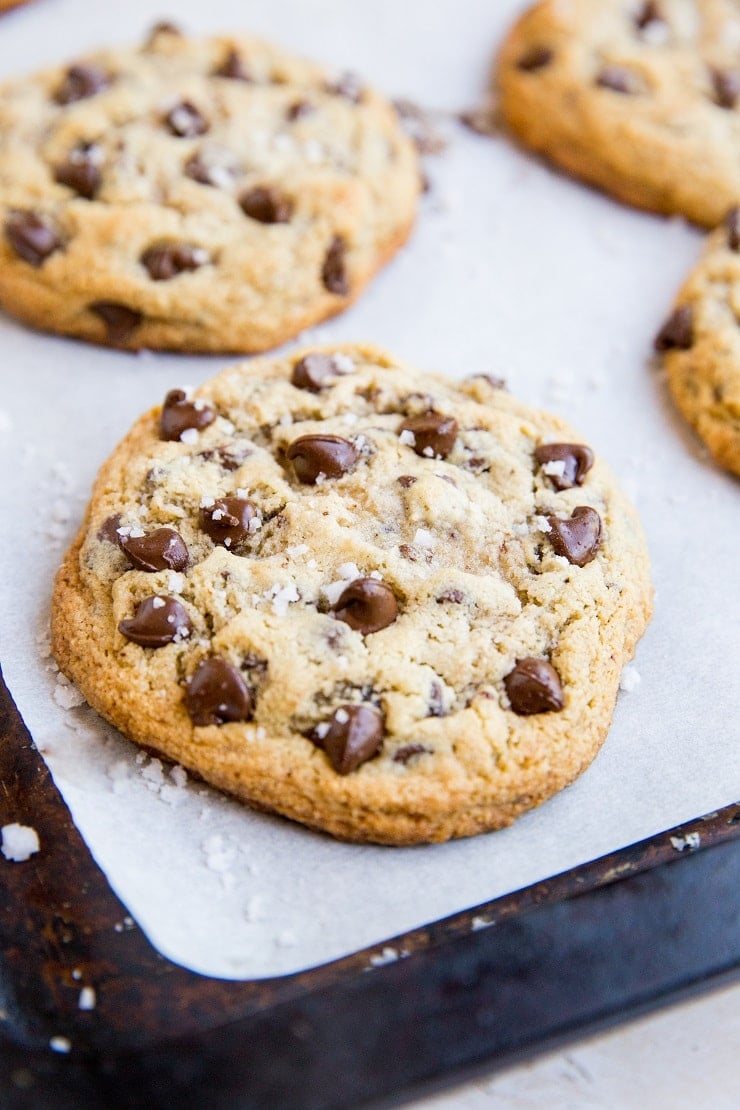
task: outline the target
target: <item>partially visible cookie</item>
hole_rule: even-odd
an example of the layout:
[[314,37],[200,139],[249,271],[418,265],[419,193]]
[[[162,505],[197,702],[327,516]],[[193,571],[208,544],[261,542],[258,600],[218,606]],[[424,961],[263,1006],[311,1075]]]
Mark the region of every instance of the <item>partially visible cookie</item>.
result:
[[0,0],[0,13],[15,7],[20,6],[29,0]]
[[170,25],[160,25],[140,49],[111,49],[0,86],[0,301],[8,311],[38,328],[132,349],[143,347],[204,351],[258,351],[277,345],[308,326],[346,308],[406,239],[413,223],[420,184],[417,154],[389,103],[351,76],[338,76],[265,43],[237,35],[190,40]]
[[99,473],[85,522],[57,577],[53,609],[53,647],[60,665],[95,708],[128,735],[249,803],[352,840],[397,844],[446,840],[504,826],[569,783],[591,762],[607,734],[622,669],[649,619],[652,595],[646,549],[638,520],[603,462],[559,419],[520,404],[483,376],[458,383],[412,369],[374,348],[345,346],[235,366],[195,393],[177,389],[136,424]]
[[542,0],[518,20],[500,51],[497,77],[503,118],[524,143],[578,177],[638,207],[666,214],[681,214],[702,225],[715,226],[740,195],[740,7],[731,0]]
[[730,210],[723,224],[709,237],[704,255],[679,292],[673,309],[656,337],[655,347],[662,359],[671,392],[680,410],[706,443],[717,462],[740,476],[740,208]]

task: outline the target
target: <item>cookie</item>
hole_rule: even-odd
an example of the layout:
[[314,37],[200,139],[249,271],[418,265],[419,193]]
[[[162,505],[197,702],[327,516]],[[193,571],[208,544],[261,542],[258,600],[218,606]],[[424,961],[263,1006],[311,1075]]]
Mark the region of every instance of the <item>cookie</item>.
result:
[[497,64],[501,115],[524,143],[572,174],[630,204],[664,214],[681,214],[702,225],[717,226],[730,206],[740,199],[740,69],[740,8],[732,0],[552,0],[543,0],[521,17],[505,41]]
[[0,0],[0,14],[5,11],[15,7],[20,6],[29,0]]
[[702,438],[718,463],[740,476],[740,208],[731,209],[724,222],[709,237],[704,255],[681,289],[673,309],[656,336],[655,347],[665,368],[670,391],[681,412]]
[[439,841],[501,827],[571,782],[592,761],[608,730],[621,672],[650,616],[649,562],[639,523],[602,460],[559,419],[521,404],[484,376],[456,382],[412,369],[373,347],[344,346],[237,365],[197,391],[175,390],[137,423],[100,471],[84,524],[58,575],[53,602],[53,647],[60,666],[97,710],[128,735],[246,802],[347,839],[393,844]]
[[404,242],[413,224],[420,187],[418,156],[390,104],[351,76],[337,76],[265,43],[235,35],[190,40],[170,25],[160,25],[140,49],[110,49],[0,86],[0,300],[8,312],[41,329],[129,349],[145,347],[199,351],[260,351],[282,343],[308,326],[343,310]]

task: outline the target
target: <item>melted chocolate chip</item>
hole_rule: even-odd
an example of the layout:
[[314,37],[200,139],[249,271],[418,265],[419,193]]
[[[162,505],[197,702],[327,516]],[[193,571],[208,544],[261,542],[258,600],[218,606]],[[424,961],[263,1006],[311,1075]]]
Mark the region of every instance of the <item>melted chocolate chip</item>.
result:
[[141,263],[147,269],[152,280],[157,281],[169,280],[185,272],[194,271],[209,261],[209,257],[205,249],[186,243],[174,243],[155,246],[148,249],[141,257]]
[[320,353],[310,353],[294,364],[291,381],[295,387],[312,392],[319,392],[326,383],[328,378],[336,376],[336,367],[332,356]]
[[399,429],[399,434],[403,432],[411,432],[414,437],[413,449],[417,455],[423,457],[446,458],[453,449],[458,433],[458,424],[454,418],[433,412],[429,412],[421,416],[408,418],[404,420]]
[[693,344],[694,339],[693,330],[693,309],[689,304],[676,308],[660,330],[654,342],[655,351],[661,352],[673,349],[688,350]]
[[188,550],[182,538],[176,530],[168,527],[161,527],[142,537],[118,536],[119,546],[136,569],[148,572],[155,572],[168,569],[176,571],[184,570],[189,562]]
[[216,417],[216,411],[209,405],[200,401],[190,401],[184,390],[176,389],[169,391],[165,398],[160,418],[160,438],[166,441],[175,441],[180,440],[183,432],[192,429],[201,430],[213,423]]
[[405,765],[412,759],[423,754],[430,754],[430,749],[419,743],[412,743],[399,748],[392,757],[392,761],[400,764]]
[[249,526],[251,521],[258,518],[257,508],[253,502],[239,497],[226,497],[215,501],[212,506],[201,508],[199,518],[200,526],[212,540],[216,544],[232,549],[249,535]]
[[246,460],[253,452],[251,447],[246,442],[236,442],[200,452],[198,457],[206,461],[216,461],[226,472],[232,472],[240,468]]
[[231,49],[227,54],[220,66],[214,70],[214,75],[229,79],[237,80],[250,83],[253,81],[253,77],[243,62],[240,56],[236,50]]
[[36,268],[40,267],[46,259],[61,247],[61,239],[43,218],[30,211],[16,211],[10,212],[5,224],[5,237],[17,255]]
[[97,534],[99,540],[108,542],[118,547],[121,540],[117,530],[121,524],[122,517],[120,513],[116,513],[107,518],[99,528]]
[[377,632],[393,623],[398,615],[398,606],[394,593],[388,585],[372,577],[363,577],[354,580],[346,587],[337,601],[334,616],[339,620],[365,635]]
[[55,171],[55,181],[70,188],[80,196],[89,200],[94,198],[100,188],[101,180],[101,172],[95,154],[98,148],[91,144],[83,144],[72,150],[69,155],[67,161],[59,165]]
[[327,478],[334,479],[339,478],[354,467],[358,457],[358,451],[351,442],[341,437],[333,435],[306,435],[298,438],[289,445],[286,453],[287,459],[291,461],[296,476],[300,483],[314,485],[321,474]]
[[353,103],[360,103],[363,97],[363,89],[358,77],[354,74],[350,72],[346,72],[339,77],[335,82],[329,83],[326,87],[326,91],[330,93],[341,97]]
[[184,138],[193,138],[206,133],[209,129],[209,124],[196,107],[190,101],[182,101],[171,109],[165,118],[166,124],[173,135]]
[[599,514],[592,507],[580,506],[574,509],[569,519],[563,519],[550,515],[546,517],[551,528],[549,536],[553,548],[557,554],[564,557],[572,564],[582,567],[593,560],[601,545],[602,537],[602,523]]
[[148,597],[138,605],[134,616],[119,623],[119,631],[128,639],[141,646],[155,648],[163,646],[171,642],[189,637],[192,631],[192,625],[188,613],[178,601],[169,597]]
[[546,661],[538,658],[525,658],[517,661],[514,668],[503,680],[512,710],[519,715],[530,715],[561,710],[564,705],[564,697],[560,678],[554,667]]
[[188,685],[185,699],[188,714],[196,727],[219,725],[229,722],[247,721],[252,718],[254,710],[253,698],[239,671],[224,659],[216,656],[201,660]]
[[265,187],[256,187],[241,195],[239,199],[239,204],[242,210],[248,217],[264,224],[288,223],[293,211],[293,203],[275,188]]
[[110,76],[99,67],[92,64],[71,65],[55,95],[56,102],[61,105],[65,105],[91,97],[104,90],[110,83]]
[[327,251],[322,269],[322,281],[328,292],[341,296],[348,296],[350,292],[350,287],[346,269],[346,254],[347,248],[345,240],[339,236],[335,236]]
[[725,109],[735,109],[740,93],[740,72],[736,70],[713,70],[712,77],[715,103]]
[[384,726],[381,714],[371,706],[347,704],[337,709],[331,717],[328,732],[321,738],[317,729],[310,736],[316,744],[324,749],[334,769],[338,774],[345,775],[351,773],[374,756],[381,747],[384,733]]
[[736,252],[740,251],[740,208],[734,206],[727,214],[725,222],[728,240],[728,246],[732,251]]
[[408,489],[418,481],[417,477],[412,475],[400,475],[397,480],[403,489]]
[[542,46],[534,46],[527,50],[523,56],[517,61],[517,68],[522,71],[527,72],[534,72],[542,69],[548,66],[552,61],[554,56],[553,52],[550,48]]
[[587,474],[593,466],[594,458],[592,450],[585,445],[565,443],[553,443],[538,446],[535,450],[534,455],[538,464],[543,467],[550,463],[563,463],[562,473],[546,473],[547,477],[555,489],[559,491],[582,485]]
[[135,331],[142,321],[143,317],[141,312],[124,305],[113,302],[100,301],[90,305],[90,310],[101,318],[106,325],[107,333],[107,340],[114,345],[125,342]]
[[286,110],[286,118],[289,122],[293,122],[311,115],[316,111],[315,106],[308,101],[304,100],[299,100],[290,105]]
[[637,91],[637,86],[634,74],[626,68],[614,65],[604,66],[597,76],[596,81],[597,86],[622,94],[631,95]]

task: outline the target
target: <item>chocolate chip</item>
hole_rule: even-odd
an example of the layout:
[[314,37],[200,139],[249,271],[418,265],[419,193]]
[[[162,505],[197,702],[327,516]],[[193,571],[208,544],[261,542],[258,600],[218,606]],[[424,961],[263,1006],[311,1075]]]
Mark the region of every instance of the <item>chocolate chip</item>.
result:
[[11,211],[6,221],[4,230],[6,238],[17,255],[36,268],[40,267],[46,259],[61,247],[61,240],[55,231],[43,218],[28,210]]
[[227,54],[220,66],[214,70],[214,75],[229,79],[237,80],[250,83],[253,82],[253,78],[247,67],[244,64],[240,56],[236,50],[231,49]]
[[181,101],[171,109],[165,118],[168,127],[172,134],[178,137],[193,138],[203,134],[209,130],[209,124],[196,107],[190,101]]
[[339,96],[353,103],[360,103],[363,97],[363,89],[358,77],[349,71],[343,74],[334,82],[327,84],[326,91],[331,94]]
[[328,292],[341,296],[348,296],[350,292],[350,287],[345,265],[347,248],[345,240],[339,236],[335,236],[327,251],[322,269],[322,281]]
[[634,74],[626,68],[614,65],[604,67],[597,76],[596,81],[597,86],[622,94],[630,95],[637,92],[637,85]]
[[538,464],[543,467],[550,463],[563,463],[562,472],[545,472],[547,477],[555,489],[559,491],[582,485],[586,475],[593,466],[594,458],[592,450],[585,445],[565,443],[552,443],[538,446],[535,450],[534,455]]
[[736,252],[740,251],[740,208],[734,206],[728,213],[725,220],[728,238],[728,246],[732,251]]
[[472,375],[470,380],[481,380],[486,382],[492,390],[505,390],[507,386],[506,380],[504,378],[486,373],[482,373],[478,374]]
[[243,541],[250,533],[250,521],[259,519],[255,503],[235,496],[218,499],[210,506],[201,508],[199,519],[201,527],[215,544],[231,549]]
[[542,46],[533,46],[518,60],[517,65],[518,69],[525,72],[532,72],[537,71],[546,67],[552,62],[554,55],[552,49]]
[[335,435],[304,435],[293,441],[289,446],[286,453],[287,459],[291,461],[296,476],[300,483],[314,485],[321,474],[327,478],[336,479],[353,468],[358,458],[358,451],[350,441]]
[[712,80],[716,105],[726,109],[732,109],[736,106],[740,92],[740,72],[736,70],[713,70],[712,75]]
[[635,17],[635,25],[640,30],[644,30],[650,23],[663,23],[664,21],[658,5],[654,0],[648,0],[643,5],[641,10]]
[[187,177],[201,184],[213,187],[221,187],[229,184],[239,171],[237,167],[224,161],[220,163],[214,158],[208,160],[205,151],[200,151],[192,155],[184,165],[184,172]]
[[202,248],[184,242],[154,246],[145,251],[141,258],[142,265],[147,269],[152,280],[157,281],[169,280],[184,272],[195,271],[210,260],[207,252]]
[[86,199],[93,199],[99,190],[101,182],[101,173],[96,155],[99,149],[93,144],[81,144],[70,152],[66,162],[59,165],[55,171],[55,181],[70,188],[80,196]]
[[655,339],[654,346],[656,351],[661,352],[673,349],[688,350],[694,343],[693,324],[693,309],[689,304],[676,308],[664,324]]
[[125,342],[135,331],[142,321],[143,317],[141,312],[124,305],[113,302],[100,301],[90,305],[90,310],[101,318],[106,325],[108,341],[114,345]]
[[161,527],[142,537],[127,536],[118,536],[118,541],[122,550],[136,569],[148,572],[155,572],[165,570],[181,571],[188,566],[188,550],[182,538],[176,530],[168,527]]
[[206,461],[216,461],[226,472],[232,472],[240,468],[246,460],[253,452],[251,447],[247,442],[238,442],[199,452],[198,457]]
[[580,506],[574,509],[569,519],[562,519],[552,515],[546,516],[551,528],[549,537],[556,554],[563,556],[572,564],[582,567],[593,560],[601,545],[602,537],[602,523],[599,515],[592,507]]
[[117,530],[121,524],[122,517],[119,512],[108,517],[99,528],[97,534],[97,538],[102,541],[106,541],[116,546],[119,546],[120,540],[120,536]]
[[216,412],[211,406],[201,401],[191,401],[185,391],[180,389],[176,389],[168,392],[165,398],[160,418],[160,438],[166,441],[176,441],[181,439],[182,433],[190,429],[201,430],[213,423],[216,417]]
[[407,489],[417,482],[417,477],[412,475],[400,475],[397,480],[403,489]]
[[239,671],[232,665],[222,658],[215,656],[201,661],[189,682],[185,698],[187,710],[193,724],[197,727],[220,725],[229,722],[247,721],[252,718],[254,710],[253,698]]
[[310,353],[294,364],[291,381],[295,387],[312,392],[319,392],[326,383],[328,378],[336,376],[336,367],[332,356],[320,353]]
[[398,615],[398,605],[393,591],[387,584],[372,577],[362,577],[352,581],[344,590],[337,601],[334,613],[336,618],[365,635],[377,632],[387,627],[395,621]]
[[462,604],[465,600],[464,592],[456,588],[451,588],[446,590],[437,596],[436,601],[439,603],[445,603]]
[[153,596],[145,599],[138,605],[134,616],[119,623],[119,631],[128,639],[141,646],[155,648],[163,646],[171,642],[189,637],[192,631],[192,626],[187,610],[176,600],[169,597],[157,597]]
[[338,708],[330,718],[328,731],[322,736],[321,726],[311,734],[311,739],[325,751],[335,771],[342,775],[351,773],[377,753],[383,742],[384,726],[381,714],[371,706],[347,704]]
[[305,100],[299,100],[288,106],[286,110],[286,118],[289,122],[293,122],[311,115],[316,111],[316,106]]
[[430,685],[428,705],[428,716],[435,717],[442,717],[446,715],[442,684],[437,680],[433,680]]
[[446,458],[453,449],[458,433],[458,424],[454,418],[435,412],[429,412],[421,416],[406,418],[399,428],[399,434],[404,432],[411,433],[414,438],[414,443],[410,444],[417,455],[430,458]]
[[110,83],[110,76],[99,67],[93,64],[79,64],[70,67],[55,95],[56,102],[61,105],[65,105],[91,97],[104,90]]
[[183,32],[177,25],[170,21],[162,21],[155,23],[152,27],[145,45],[151,45],[158,35],[169,35],[175,37],[183,37]]
[[564,697],[560,678],[554,667],[545,660],[530,657],[518,660],[513,669],[503,680],[512,710],[519,715],[529,715],[561,710],[564,705]]
[[400,748],[392,755],[392,761],[398,763],[405,765],[412,759],[423,754],[430,754],[430,749],[419,743],[411,743]]
[[239,196],[239,204],[243,212],[252,219],[265,224],[289,223],[293,210],[293,203],[276,189],[269,187],[256,187]]

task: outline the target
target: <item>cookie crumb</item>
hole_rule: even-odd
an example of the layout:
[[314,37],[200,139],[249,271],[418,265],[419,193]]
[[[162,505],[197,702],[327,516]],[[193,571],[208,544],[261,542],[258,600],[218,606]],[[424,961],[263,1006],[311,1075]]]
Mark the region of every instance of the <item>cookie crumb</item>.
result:
[[634,665],[626,665],[623,670],[620,680],[619,687],[621,691],[629,693],[636,691],[640,686],[642,679],[640,673]]

